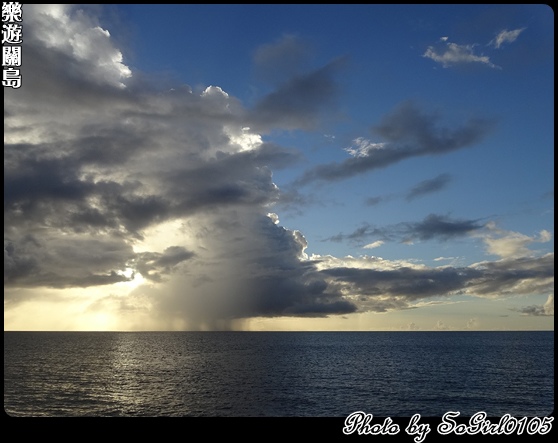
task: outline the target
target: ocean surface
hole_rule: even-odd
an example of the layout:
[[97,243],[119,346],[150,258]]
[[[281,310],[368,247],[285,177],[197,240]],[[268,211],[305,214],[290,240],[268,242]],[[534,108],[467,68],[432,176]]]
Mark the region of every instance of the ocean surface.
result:
[[496,418],[508,413],[516,417],[547,416],[554,411],[554,331],[544,332],[4,332],[4,411],[12,417],[117,417],[345,417],[358,410],[380,417],[410,417],[417,413],[424,417],[440,417],[448,411],[457,411],[465,418],[482,411]]

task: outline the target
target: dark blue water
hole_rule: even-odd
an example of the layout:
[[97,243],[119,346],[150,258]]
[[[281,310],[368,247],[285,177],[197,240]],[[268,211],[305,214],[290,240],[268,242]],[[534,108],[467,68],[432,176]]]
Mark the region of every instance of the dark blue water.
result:
[[75,416],[286,417],[345,417],[355,411],[364,411],[378,417],[409,417],[417,413],[425,417],[440,417],[448,411],[457,411],[466,418],[482,410],[490,416],[547,416],[554,410],[554,332],[4,332],[4,409],[9,416]]

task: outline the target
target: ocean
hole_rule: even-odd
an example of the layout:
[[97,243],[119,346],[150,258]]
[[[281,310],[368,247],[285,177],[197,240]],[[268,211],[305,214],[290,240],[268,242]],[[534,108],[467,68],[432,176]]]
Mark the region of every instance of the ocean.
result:
[[4,332],[4,410],[9,417],[346,417],[357,410],[378,417],[440,417],[448,411],[458,411],[463,418],[484,411],[488,416],[541,417],[554,413],[554,331],[509,332]]

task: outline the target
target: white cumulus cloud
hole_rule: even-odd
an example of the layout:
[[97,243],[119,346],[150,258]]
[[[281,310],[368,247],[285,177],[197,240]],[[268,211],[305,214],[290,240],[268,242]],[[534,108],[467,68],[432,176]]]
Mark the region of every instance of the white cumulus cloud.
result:
[[381,246],[385,243],[383,242],[385,241],[379,240],[372,243],[368,244],[362,247],[365,249],[373,249]]

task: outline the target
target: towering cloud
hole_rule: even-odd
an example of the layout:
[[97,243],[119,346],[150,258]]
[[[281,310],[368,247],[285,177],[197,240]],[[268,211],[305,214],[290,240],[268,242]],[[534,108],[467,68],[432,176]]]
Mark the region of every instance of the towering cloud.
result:
[[306,315],[314,316],[352,312],[357,308],[328,287],[311,262],[304,259],[305,240],[301,233],[283,228],[267,214],[280,193],[272,180],[272,169],[288,166],[299,159],[297,153],[265,141],[245,124],[273,125],[288,118],[310,122],[322,99],[334,89],[327,68],[289,81],[249,111],[220,88],[214,85],[195,95],[188,86],[166,91],[145,84],[125,65],[109,34],[86,9],[71,6],[31,5],[25,9],[26,44],[22,66],[25,88],[5,92],[5,224],[4,239],[5,286],[9,303],[18,303],[16,287],[91,288],[144,279],[126,299],[140,309],[148,310],[161,327],[211,327],[222,321],[251,316]]

